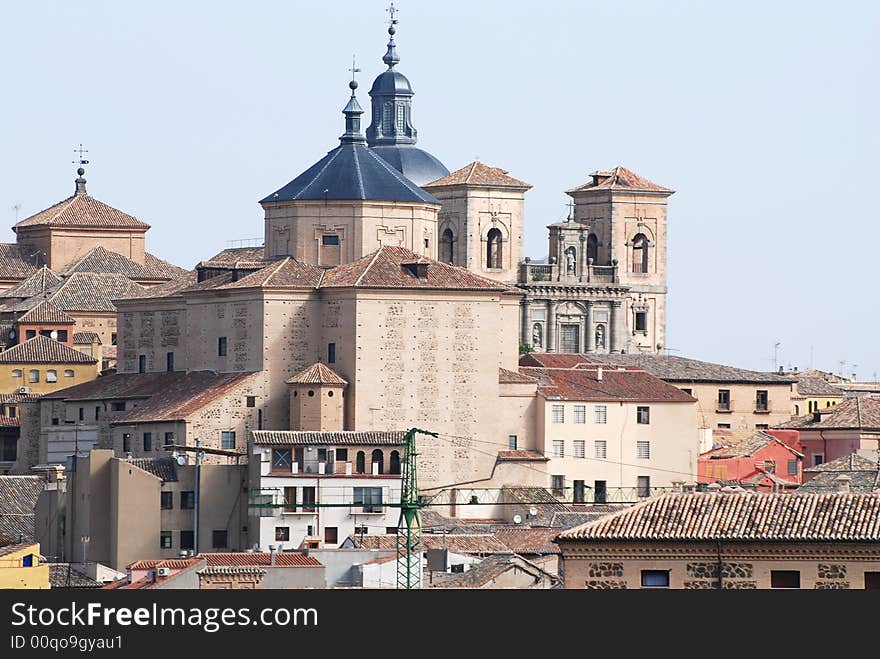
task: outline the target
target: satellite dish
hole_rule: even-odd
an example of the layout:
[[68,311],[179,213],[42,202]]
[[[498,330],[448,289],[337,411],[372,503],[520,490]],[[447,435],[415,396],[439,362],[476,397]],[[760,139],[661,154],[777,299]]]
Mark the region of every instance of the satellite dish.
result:
[[538,512],[537,508],[533,507],[532,506],[529,510],[529,515],[534,516],[535,516],[539,513]]
[[179,466],[184,466],[187,464],[187,460],[185,455],[178,455],[176,459]]
[[52,330],[50,333],[50,338],[54,339],[52,340],[57,340],[58,336],[58,332],[56,330]]
[[522,522],[522,518],[519,514],[515,514],[513,518],[513,522],[516,524],[520,524]]

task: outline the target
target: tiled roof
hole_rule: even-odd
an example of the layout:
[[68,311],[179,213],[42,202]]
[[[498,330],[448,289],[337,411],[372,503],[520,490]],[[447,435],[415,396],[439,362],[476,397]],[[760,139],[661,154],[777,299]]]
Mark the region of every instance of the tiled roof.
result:
[[538,451],[534,450],[502,450],[497,453],[497,461],[548,461],[549,459]]
[[26,402],[34,402],[40,399],[41,395],[12,393],[0,393],[0,403],[7,404],[13,403],[11,404]]
[[320,268],[300,262],[293,258],[287,257],[264,267],[237,280],[223,285],[222,289],[251,288],[314,288],[318,286],[325,271]]
[[75,319],[45,299],[44,301],[23,314],[16,321],[21,324],[75,324]]
[[878,467],[878,459],[877,450],[861,450],[821,464],[803,468],[805,473],[841,472],[844,471],[859,471],[863,470],[872,471],[877,471]]
[[39,476],[19,475],[0,476],[0,534],[17,543],[21,534],[25,543],[34,542],[35,523],[34,510],[40,495],[43,491],[45,486],[43,478]]
[[264,255],[265,251],[263,246],[251,247],[229,248],[222,251],[207,260],[200,262],[197,266],[198,268],[215,269],[258,269],[266,266],[272,263],[273,259],[267,259]]
[[796,388],[798,395],[805,396],[840,397],[844,397],[844,391],[827,382],[822,377],[798,377]]
[[536,353],[531,353],[520,357],[520,366],[570,367],[580,364],[607,365],[639,368],[663,380],[686,382],[719,382],[765,384],[793,384],[789,378],[771,373],[759,372],[670,355],[654,354],[583,354],[571,355]]
[[425,184],[424,188],[459,185],[467,185],[477,187],[503,187],[529,189],[531,185],[522,181],[509,176],[506,170],[486,165],[478,161],[475,161],[458,170],[432,182]]
[[252,431],[254,445],[261,445],[400,445],[404,443],[405,431],[265,431]]
[[558,540],[635,540],[688,541],[711,540],[746,541],[838,541],[880,541],[880,494],[825,493],[821,494],[787,493],[729,492],[725,493],[683,493],[667,494],[652,498],[622,511],[561,533]]
[[323,384],[338,385],[345,386],[348,382],[327,366],[321,363],[315,363],[286,380],[286,384],[314,384],[319,385]]
[[40,304],[44,299],[48,299],[58,308],[67,312],[113,312],[117,310],[112,300],[133,297],[143,294],[145,288],[126,277],[118,274],[74,273],[52,288],[47,291],[46,297],[35,296],[21,302],[9,302],[0,309],[3,313],[30,309]]
[[566,510],[556,511],[551,515],[548,526],[552,528],[557,528],[566,529],[581,525],[593,521],[629,506],[629,504],[595,504],[583,509],[573,510]]
[[99,334],[95,332],[75,332],[73,338],[74,345],[90,345],[94,342],[101,343]]
[[0,279],[6,279],[21,280],[29,277],[44,265],[40,253],[15,243],[0,243]]
[[161,567],[165,567],[175,570],[182,570],[200,564],[203,560],[200,558],[193,557],[182,559],[149,559],[136,561],[126,566],[131,570],[149,570]]
[[[510,549],[492,533],[478,534],[473,533],[457,534],[443,534],[422,534],[422,544],[425,549],[447,549],[452,553],[485,554],[510,553]],[[397,536],[393,534],[383,535],[355,534],[349,537],[356,548],[360,548],[372,550],[397,550]]]
[[49,563],[49,576],[50,586],[52,589],[65,588],[101,588],[104,584],[93,579],[73,568],[70,563]]
[[850,477],[849,486],[851,492],[870,492],[880,489],[880,464],[877,450],[862,450],[857,453],[852,453],[834,460],[804,470],[805,475],[812,476],[797,490],[801,492],[837,492],[840,483],[837,479],[842,475]]
[[[57,275],[46,266],[44,265],[25,279],[6,291],[0,292],[0,298],[15,298],[26,299],[37,295],[41,295],[61,282],[62,278]],[[0,249],[4,246],[0,244]]]
[[777,428],[806,430],[845,429],[854,429],[880,431],[880,396],[872,395],[867,395],[850,399],[828,408],[818,410],[819,421],[814,420],[815,413],[795,418],[788,422],[779,424]]
[[266,570],[261,568],[246,566],[211,566],[200,569],[196,573],[200,575],[231,574],[241,574],[262,575],[266,575]]
[[673,193],[671,189],[658,185],[638,175],[622,166],[617,166],[611,170],[605,171],[596,171],[591,174],[591,178],[587,183],[569,190],[566,192],[571,193],[589,190],[632,190]]
[[722,447],[713,451],[707,456],[711,459],[719,459],[745,457],[751,456],[764,448],[770,444],[776,443],[784,447],[796,456],[804,456],[785,444],[775,437],[767,433],[760,431],[750,431],[746,437],[732,438],[723,443]]
[[538,379],[538,392],[548,400],[654,402],[693,403],[695,399],[680,389],[644,371],[603,368],[602,379],[598,380],[598,369],[570,368],[522,368],[521,372]]
[[197,284],[197,280],[198,274],[196,270],[192,270],[183,273],[180,277],[161,284],[142,288],[142,290],[127,296],[126,299],[147,299],[167,297],[172,296]]
[[[378,288],[449,289],[507,291],[508,287],[498,282],[480,277],[463,268],[443,263],[418,255],[403,247],[383,246],[374,252],[350,263],[338,266],[327,271],[321,284],[321,288],[345,287]],[[419,263],[424,267],[426,275],[422,278],[418,277]]]
[[97,246],[66,267],[64,271],[65,276],[76,273],[118,274],[136,280],[159,281],[178,278],[186,274],[185,270],[148,254],[143,265],[120,254]]
[[15,224],[12,230],[16,231],[21,228],[44,225],[53,226],[121,228],[136,229],[146,231],[150,226],[130,215],[101,202],[86,194],[80,192],[50,207]]
[[126,460],[132,465],[155,476],[164,482],[177,482],[178,478],[175,460],[170,457],[156,457],[152,458],[133,458]]
[[[214,553],[201,553],[196,557],[205,559],[208,567],[241,567],[256,566],[271,567],[271,554],[267,552],[218,552]],[[303,552],[295,551],[275,552],[275,567],[319,567],[323,565],[319,560]]]
[[441,580],[434,580],[433,588],[463,588],[467,589],[482,588],[512,568],[531,574],[535,578],[543,577],[553,584],[558,579],[521,556],[509,553],[484,558],[479,564],[473,565],[462,573],[449,573],[441,575]]
[[519,554],[559,554],[559,547],[552,541],[558,533],[558,529],[540,528],[509,528],[505,529],[499,529],[495,532],[495,536],[513,552]]
[[0,363],[11,364],[75,364],[79,363],[92,364],[98,363],[91,356],[48,337],[38,335],[22,343],[15,345],[0,353]]
[[0,557],[9,555],[25,549],[33,543],[27,542],[22,543],[10,544],[0,547]]
[[13,417],[0,415],[0,427],[20,427],[21,423],[21,420],[19,416]]
[[535,379],[518,372],[508,370],[503,368],[499,368],[499,384],[535,384]]
[[110,424],[122,424],[185,420],[208,405],[221,399],[253,377],[254,373],[217,373],[210,371],[193,371],[191,372],[173,372],[160,374],[166,376],[161,388],[146,400],[128,410],[115,414]]

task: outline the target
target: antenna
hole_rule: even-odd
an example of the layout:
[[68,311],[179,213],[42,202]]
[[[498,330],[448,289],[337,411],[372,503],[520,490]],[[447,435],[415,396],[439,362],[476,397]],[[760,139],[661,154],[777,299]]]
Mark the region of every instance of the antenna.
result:
[[16,224],[19,220],[19,213],[22,206],[20,203],[17,203],[13,205],[12,209],[14,210],[15,214],[15,218]]

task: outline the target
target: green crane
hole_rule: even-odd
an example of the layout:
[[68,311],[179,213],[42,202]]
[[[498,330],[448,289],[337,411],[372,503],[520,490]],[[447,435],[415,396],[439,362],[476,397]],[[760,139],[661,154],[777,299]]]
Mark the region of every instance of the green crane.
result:
[[428,504],[419,497],[416,458],[416,434],[438,437],[438,433],[412,428],[405,434],[404,458],[402,464],[402,484],[397,539],[397,589],[413,589],[422,587],[422,560],[421,527],[419,516],[419,510]]

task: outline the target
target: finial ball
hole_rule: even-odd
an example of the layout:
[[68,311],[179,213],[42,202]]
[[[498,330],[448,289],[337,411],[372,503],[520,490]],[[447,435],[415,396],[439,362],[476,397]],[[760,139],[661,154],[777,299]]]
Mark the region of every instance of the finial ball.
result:
[[85,171],[84,168],[81,167],[77,169],[77,174],[80,176],[84,175]]
[[396,32],[396,30],[394,26],[392,24],[388,29],[388,31],[389,35],[393,36]]
[[352,91],[356,90],[358,86],[358,82],[355,80],[351,80],[349,83],[349,87]]

